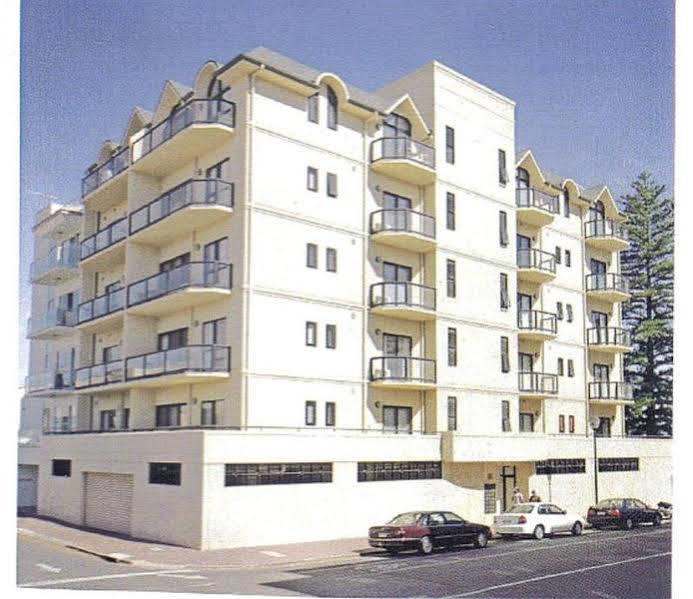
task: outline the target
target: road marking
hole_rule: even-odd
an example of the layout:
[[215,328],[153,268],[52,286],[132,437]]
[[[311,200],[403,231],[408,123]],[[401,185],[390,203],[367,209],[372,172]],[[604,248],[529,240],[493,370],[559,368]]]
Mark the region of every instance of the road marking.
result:
[[21,588],[28,587],[37,587],[78,582],[84,582],[102,580],[134,577],[147,576],[154,576],[167,573],[184,573],[182,572],[192,573],[196,570],[183,570],[177,569],[175,570],[168,570],[158,571],[108,575],[52,580],[47,580],[25,583],[16,586]]
[[42,569],[47,571],[56,573],[61,571],[61,568],[53,567],[49,565],[41,563],[37,563],[36,566]]
[[207,577],[199,575],[172,574],[164,574],[162,573],[157,575],[160,577],[168,577],[185,579],[190,580],[206,580]]
[[605,599],[620,599],[616,596],[608,593],[592,590],[591,593],[597,596],[601,597]]
[[260,553],[273,557],[285,557],[285,554],[278,552],[275,551],[261,550]]
[[530,583],[589,571],[599,569],[661,557],[670,556],[672,552],[664,552],[658,554],[633,558],[602,564],[541,576],[535,577],[513,582],[496,585],[460,594],[449,596],[446,599],[460,598],[467,597],[491,591]]
[[127,559],[131,557],[131,555],[123,553],[110,553],[109,555],[108,553],[108,557],[118,560],[123,560]]

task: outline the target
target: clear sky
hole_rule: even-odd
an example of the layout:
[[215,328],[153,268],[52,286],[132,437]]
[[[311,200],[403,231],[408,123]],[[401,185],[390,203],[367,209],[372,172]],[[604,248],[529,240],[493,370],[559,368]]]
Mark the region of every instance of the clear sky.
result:
[[[652,0],[472,1],[353,0],[349,3],[328,1],[94,0],[47,1],[23,0],[21,18],[21,165],[20,298],[20,335],[24,337],[29,308],[30,229],[34,213],[49,201],[77,202],[84,168],[96,161],[98,150],[105,139],[121,140],[133,105],[154,109],[166,78],[191,85],[198,68],[209,58],[223,63],[256,46],[266,46],[320,70],[331,71],[365,90],[374,90],[434,59],[517,101],[517,148],[532,147],[541,165],[586,185],[607,183],[616,197],[624,194],[640,171],[649,169],[660,182],[673,186],[673,2]],[[21,339],[20,368],[25,369],[26,343]]]

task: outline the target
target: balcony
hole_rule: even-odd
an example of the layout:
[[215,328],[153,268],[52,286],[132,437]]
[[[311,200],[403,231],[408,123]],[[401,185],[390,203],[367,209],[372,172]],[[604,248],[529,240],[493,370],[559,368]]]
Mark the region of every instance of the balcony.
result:
[[76,245],[70,245],[66,247],[60,246],[52,248],[48,254],[43,258],[32,262],[31,267],[31,283],[45,285],[59,285],[79,275],[78,258],[78,249]]
[[550,195],[533,188],[518,188],[516,191],[516,197],[517,217],[520,222],[527,225],[540,227],[551,223],[559,212],[559,204],[558,197]]
[[215,179],[196,179],[187,181],[171,190],[129,215],[129,229],[132,240],[141,243],[162,246],[171,240],[211,224],[232,213],[234,204],[234,184]]
[[137,315],[159,316],[183,309],[229,297],[232,286],[232,265],[216,262],[192,262],[168,271],[159,273],[127,286],[127,303],[129,312]]
[[633,389],[631,383],[621,382],[597,381],[588,383],[588,397],[590,401],[597,403],[603,402],[606,403],[628,403],[633,401]]
[[124,360],[115,360],[110,362],[98,364],[91,366],[80,368],[75,371],[75,389],[79,390],[81,389],[99,387],[106,385],[111,385],[124,382]]
[[134,170],[154,176],[161,177],[187,163],[192,163],[195,158],[218,147],[230,139],[234,132],[235,122],[235,103],[223,100],[196,99],[183,106],[132,144],[132,161]]
[[374,171],[417,185],[429,185],[435,180],[436,173],[435,168],[435,152],[434,148],[406,137],[387,137],[371,141],[370,152],[370,159],[371,167]]
[[[92,204],[93,209],[102,210],[126,197],[127,190],[126,171],[130,163],[129,147],[125,146],[106,162],[90,171],[82,180],[82,196],[84,203],[88,202]],[[93,193],[99,189],[99,194]]]
[[408,282],[379,282],[371,285],[369,294],[371,313],[401,318],[414,321],[427,321],[435,318],[436,304],[436,292],[435,288]]
[[128,382],[137,381],[139,386],[162,386],[178,384],[190,384],[215,381],[228,378],[230,369],[230,347],[213,345],[191,345],[174,349],[155,352],[127,358],[125,362],[126,378]]
[[92,268],[100,270],[111,267],[117,264],[124,262],[125,252],[125,246],[121,242],[127,237],[127,222],[126,218],[121,218],[102,230],[86,238],[81,242],[80,249],[80,257],[82,266],[88,265]]
[[586,275],[586,288],[588,297],[594,299],[612,303],[627,301],[630,297],[628,280],[623,275],[615,273],[598,273]]
[[519,338],[534,341],[545,341],[555,338],[557,334],[557,319],[556,314],[548,312],[536,310],[519,310],[518,317]]
[[553,280],[556,275],[556,266],[554,254],[540,250],[531,248],[517,250],[518,279],[539,284]]
[[410,357],[383,356],[371,358],[370,363],[370,376],[371,386],[381,388],[422,390],[435,388],[436,382],[436,360]]
[[585,239],[586,244],[596,249],[609,252],[620,251],[627,249],[629,245],[627,228],[624,224],[615,222],[609,219],[599,219],[586,222],[584,225]]
[[73,390],[71,372],[61,371],[49,371],[30,375],[25,378],[25,389],[27,393],[34,394],[48,394],[52,395],[69,393]]
[[435,218],[422,213],[406,209],[381,209],[370,214],[370,233],[373,241],[402,249],[418,252],[427,252],[435,250],[437,244],[436,239],[436,233]]
[[558,377],[554,374],[539,372],[518,372],[518,384],[519,394],[521,398],[541,398],[558,394]]
[[57,308],[46,312],[43,316],[36,318],[29,318],[27,327],[28,333],[28,338],[33,339],[47,340],[59,338],[71,334],[76,323],[76,313],[62,308]]
[[87,330],[91,332],[103,331],[114,327],[118,322],[122,321],[123,316],[122,311],[125,304],[125,288],[122,288],[100,296],[80,304],[78,310],[78,325],[81,330]]
[[45,238],[61,241],[69,238],[79,233],[82,221],[82,213],[81,208],[68,206],[58,207],[54,204],[49,204],[48,206],[37,213],[34,224],[34,229],[41,228],[41,236]]
[[625,329],[617,327],[597,327],[587,329],[587,339],[589,348],[598,351],[608,353],[624,353],[632,351],[631,336],[629,331]]

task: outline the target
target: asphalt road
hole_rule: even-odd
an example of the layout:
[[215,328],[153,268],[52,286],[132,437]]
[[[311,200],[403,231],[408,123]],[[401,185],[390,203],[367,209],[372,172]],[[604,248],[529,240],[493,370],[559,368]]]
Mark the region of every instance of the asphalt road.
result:
[[484,551],[467,548],[439,551],[429,556],[420,556],[414,553],[383,557],[381,553],[357,558],[356,563],[297,569],[202,569],[154,570],[110,562],[36,539],[18,537],[18,585],[47,588],[281,595],[310,595],[324,597],[398,597],[421,596],[441,597],[586,598],[592,599],[639,598],[654,599],[670,597],[671,591],[671,528],[643,526],[633,531],[601,531],[579,537],[564,536],[542,540],[494,541]]

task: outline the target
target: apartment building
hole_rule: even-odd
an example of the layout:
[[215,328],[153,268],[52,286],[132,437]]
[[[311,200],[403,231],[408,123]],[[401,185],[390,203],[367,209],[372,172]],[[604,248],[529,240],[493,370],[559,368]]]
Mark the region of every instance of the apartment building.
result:
[[[623,375],[623,354],[631,348],[619,314],[629,288],[619,273],[618,252],[627,246],[622,215],[605,185],[591,189],[548,172],[530,151],[515,152],[515,105],[511,100],[434,61],[372,94],[262,47],[222,64],[209,61],[199,69],[192,88],[167,80],[153,112],[136,107],[119,142],[106,142],[83,180],[80,208],[51,206],[35,226],[30,370],[26,391],[44,410],[37,493],[39,513],[71,522],[201,549],[365,535],[368,525],[406,510],[444,507],[484,523],[509,505],[514,485],[583,512],[594,498],[595,467],[601,496],[628,494],[653,502],[671,497],[671,440],[625,437],[624,407],[632,401],[632,390]],[[599,461],[594,461],[592,423],[598,436]]]

